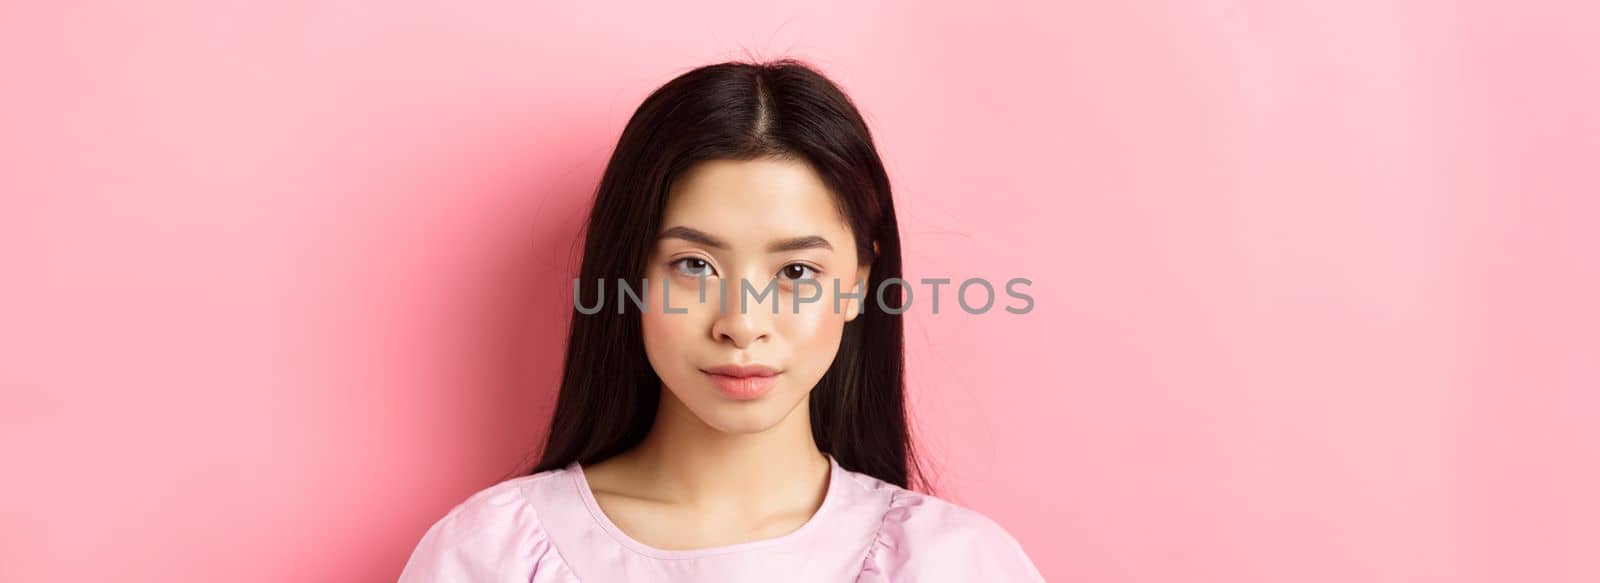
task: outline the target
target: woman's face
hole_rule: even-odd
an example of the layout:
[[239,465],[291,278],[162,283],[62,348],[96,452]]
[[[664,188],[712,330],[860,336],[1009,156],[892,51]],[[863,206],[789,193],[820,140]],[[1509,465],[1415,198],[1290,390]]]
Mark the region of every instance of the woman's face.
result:
[[[677,178],[672,187],[646,274],[650,299],[641,321],[647,357],[664,385],[663,399],[675,399],[707,426],[727,433],[751,433],[774,427],[802,404],[836,357],[845,323],[859,314],[861,299],[840,299],[835,310],[835,289],[846,294],[866,287],[869,266],[858,264],[854,238],[829,190],[808,163],[766,158],[744,161],[716,160],[699,163]],[[662,305],[662,285],[666,285],[667,305]]]

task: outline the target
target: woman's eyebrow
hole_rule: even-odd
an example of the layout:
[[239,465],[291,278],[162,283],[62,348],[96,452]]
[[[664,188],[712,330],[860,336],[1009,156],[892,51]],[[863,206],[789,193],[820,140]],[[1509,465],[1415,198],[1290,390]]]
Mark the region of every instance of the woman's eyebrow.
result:
[[[662,231],[658,237],[659,239],[674,238],[719,249],[725,249],[729,246],[721,240],[700,230],[685,226],[674,226]],[[821,236],[809,235],[778,240],[768,244],[767,252],[772,253],[820,248],[830,250],[835,249],[828,240]]]
[[658,239],[675,238],[719,249],[724,249],[728,246],[720,240],[708,234],[693,228],[682,226],[675,226],[664,230],[659,234]]
[[824,238],[819,236],[812,235],[791,238],[775,241],[769,244],[768,249],[768,253],[773,253],[818,248],[824,248],[829,250],[833,250],[833,246]]

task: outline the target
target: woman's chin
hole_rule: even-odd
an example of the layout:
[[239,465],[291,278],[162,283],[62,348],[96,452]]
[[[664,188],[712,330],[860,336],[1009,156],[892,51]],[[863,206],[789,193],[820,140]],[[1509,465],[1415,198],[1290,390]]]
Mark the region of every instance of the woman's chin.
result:
[[721,432],[733,434],[751,434],[767,431],[781,424],[795,410],[794,403],[781,403],[770,398],[775,395],[768,395],[769,398],[753,401],[732,401],[722,400],[711,404],[708,410],[697,414],[705,424]]

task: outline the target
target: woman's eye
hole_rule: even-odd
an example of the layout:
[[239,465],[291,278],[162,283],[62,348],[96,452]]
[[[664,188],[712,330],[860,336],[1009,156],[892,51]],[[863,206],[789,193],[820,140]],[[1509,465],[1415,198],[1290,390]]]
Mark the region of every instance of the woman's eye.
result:
[[802,264],[796,263],[784,267],[780,272],[780,276],[786,279],[794,280],[807,279],[815,279],[816,275],[816,271],[812,267]]
[[687,257],[672,262],[677,269],[678,273],[693,277],[709,276],[714,275],[709,263],[703,259],[692,257]]

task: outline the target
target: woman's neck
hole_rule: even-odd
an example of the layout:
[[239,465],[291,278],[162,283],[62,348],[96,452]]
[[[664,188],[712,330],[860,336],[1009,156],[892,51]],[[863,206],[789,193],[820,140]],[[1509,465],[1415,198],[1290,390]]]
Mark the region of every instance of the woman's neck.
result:
[[671,503],[706,508],[729,508],[758,512],[792,509],[796,505],[819,507],[828,485],[829,461],[817,448],[811,429],[808,400],[802,400],[793,411],[775,426],[757,433],[738,434],[723,432],[705,424],[667,391],[663,391],[655,420],[645,439],[618,459],[631,468],[627,472],[647,485],[651,498]]

